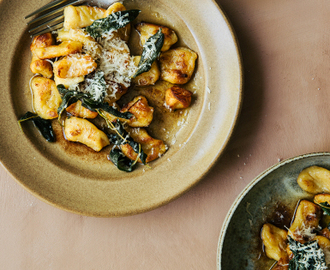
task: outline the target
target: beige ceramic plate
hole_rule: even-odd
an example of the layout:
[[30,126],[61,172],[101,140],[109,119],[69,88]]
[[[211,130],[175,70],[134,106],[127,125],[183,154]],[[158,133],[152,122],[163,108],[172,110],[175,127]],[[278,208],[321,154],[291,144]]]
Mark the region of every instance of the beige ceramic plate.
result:
[[240,109],[242,85],[242,73],[238,46],[231,28],[224,14],[212,0],[185,0],[163,0],[127,1],[123,3],[128,7],[142,9],[139,19],[157,23],[163,23],[177,31],[181,45],[185,45],[196,51],[199,57],[196,74],[187,88],[196,91],[191,109],[187,111],[183,125],[178,126],[176,122],[168,134],[161,134],[162,128],[154,128],[155,132],[164,138],[169,147],[168,152],[161,158],[151,164],[152,169],[140,167],[132,173],[125,173],[117,170],[106,158],[107,149],[97,156],[85,147],[63,142],[52,144],[44,141],[31,125],[25,125],[23,134],[17,124],[17,119],[31,108],[31,99],[28,84],[32,75],[29,69],[30,54],[29,49],[30,39],[27,33],[27,28],[23,16],[49,1],[33,0],[29,1],[7,0],[0,0],[0,52],[1,60],[0,79],[1,83],[0,116],[1,127],[0,156],[2,164],[17,181],[34,195],[50,204],[75,213],[93,216],[119,216],[130,215],[150,210],[165,204],[178,197],[198,182],[209,169],[222,152],[231,134]]

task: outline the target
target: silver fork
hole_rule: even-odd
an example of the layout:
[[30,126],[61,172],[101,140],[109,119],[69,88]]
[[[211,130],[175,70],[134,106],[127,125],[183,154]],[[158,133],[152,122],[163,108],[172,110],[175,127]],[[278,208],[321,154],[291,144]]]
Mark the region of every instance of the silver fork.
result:
[[27,23],[30,28],[29,32],[31,35],[31,37],[53,31],[59,29],[63,27],[64,20],[64,16],[63,11],[66,6],[79,4],[87,0],[56,0],[47,4],[31,13],[25,17],[25,19],[29,18],[35,15],[39,15]]

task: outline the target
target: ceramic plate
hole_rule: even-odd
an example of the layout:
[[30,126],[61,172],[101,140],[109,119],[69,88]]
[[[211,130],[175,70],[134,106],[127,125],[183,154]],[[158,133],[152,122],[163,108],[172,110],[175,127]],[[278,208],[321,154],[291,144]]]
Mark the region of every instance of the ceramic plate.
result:
[[222,152],[230,137],[240,109],[242,85],[242,74],[239,51],[235,37],[226,17],[213,0],[206,0],[202,3],[198,0],[152,0],[140,1],[136,0],[123,1],[127,8],[138,8],[142,10],[139,19],[166,25],[176,30],[180,40],[179,45],[187,46],[198,53],[197,71],[187,87],[195,92],[192,107],[187,111],[183,123],[175,122],[169,127],[167,135],[162,134],[163,126],[153,130],[163,138],[170,148],[163,157],[150,164],[151,169],[141,166],[132,173],[125,173],[118,170],[106,159],[108,149],[97,155],[85,147],[63,142],[53,144],[45,142],[31,125],[24,125],[24,133],[18,128],[17,119],[31,108],[31,96],[28,85],[32,74],[28,69],[31,58],[29,47],[31,40],[27,32],[26,22],[23,17],[48,1],[37,0],[26,1],[10,0],[0,0],[0,53],[2,66],[0,72],[1,89],[0,110],[1,125],[0,156],[2,164],[17,181],[34,195],[50,204],[75,213],[93,216],[119,216],[130,215],[150,210],[165,204],[178,197],[197,183],[211,167]]
[[285,213],[284,216],[288,221],[292,218],[296,203],[300,199],[311,199],[313,196],[303,191],[298,185],[296,181],[299,174],[304,168],[315,165],[330,169],[330,153],[313,153],[296,157],[283,161],[268,169],[252,181],[242,192],[234,202],[224,222],[219,240],[218,249],[218,258],[217,263],[218,269],[225,270],[247,269],[260,270],[268,270],[274,262],[266,257],[263,253],[260,237],[260,232],[264,223],[271,220],[276,220],[275,209],[282,209],[281,213]]

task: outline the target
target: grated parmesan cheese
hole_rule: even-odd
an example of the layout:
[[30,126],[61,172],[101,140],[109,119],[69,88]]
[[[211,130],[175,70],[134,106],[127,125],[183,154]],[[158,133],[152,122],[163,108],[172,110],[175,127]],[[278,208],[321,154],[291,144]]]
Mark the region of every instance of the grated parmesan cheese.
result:
[[[120,91],[123,87],[128,88],[131,83],[131,79],[136,72],[137,68],[134,63],[133,59],[130,55],[130,51],[128,46],[125,41],[116,36],[116,31],[111,30],[101,36],[103,38],[98,38],[96,42],[91,42],[87,44],[84,44],[84,51],[90,55],[99,64],[95,72],[102,71],[106,82],[106,94],[105,99],[111,99],[116,98],[116,93]],[[93,89],[88,88],[89,85],[95,85],[93,82],[93,78],[86,78],[86,82],[84,90],[82,91],[95,93],[98,96],[102,95],[100,89],[93,87]]]
[[133,59],[130,55],[129,49],[126,43],[118,37],[114,37],[114,32],[111,32],[99,39],[99,43],[103,48],[98,56],[99,61],[97,70],[103,71],[105,79],[107,82],[107,92],[108,98],[114,98],[121,86],[128,88],[131,82],[131,77],[136,73],[137,68],[134,63]]

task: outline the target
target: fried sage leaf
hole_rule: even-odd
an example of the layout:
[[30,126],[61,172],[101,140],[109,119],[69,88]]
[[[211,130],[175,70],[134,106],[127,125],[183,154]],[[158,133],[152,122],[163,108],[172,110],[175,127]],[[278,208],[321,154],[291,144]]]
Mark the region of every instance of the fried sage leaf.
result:
[[294,240],[292,237],[288,236],[289,245],[290,249],[294,255],[294,259],[290,260],[289,266],[289,270],[324,270],[328,269],[326,265],[325,256],[323,251],[318,244],[316,240],[312,241],[302,244],[299,242]]
[[34,123],[35,127],[39,130],[40,134],[49,142],[55,142],[55,135],[50,120],[43,119],[36,114],[28,111],[28,112],[19,119],[18,122],[21,128],[21,123],[26,121],[30,121],[30,120]]
[[327,202],[322,202],[324,203],[319,203],[319,204],[321,207],[323,211],[326,215],[330,216],[330,204]]
[[100,37],[105,33],[112,30],[117,30],[125,26],[132,21],[138,16],[141,11],[137,10],[133,9],[135,10],[128,10],[115,12],[104,18],[100,19],[94,21],[92,25],[86,27],[86,31],[94,38],[98,38]]
[[109,103],[103,102],[95,101],[91,95],[90,94],[72,90],[68,90],[62,85],[58,85],[57,87],[59,91],[62,96],[62,102],[59,107],[58,110],[59,119],[60,119],[63,112],[69,105],[79,100],[82,102],[82,106],[92,111],[102,110],[107,112],[117,117],[126,119],[130,119],[134,115],[128,112],[122,113],[113,107],[108,104]]
[[138,158],[140,158],[143,164],[147,165],[146,161],[147,155],[143,152],[141,144],[137,143],[133,139],[124,128],[120,121],[117,118],[117,121],[113,123],[113,126],[116,132],[112,134],[108,135],[110,142],[116,145],[118,145],[129,144],[132,148],[138,155]]
[[109,155],[109,158],[118,169],[127,172],[132,172],[134,169],[135,162],[131,160],[124,155],[121,150],[117,149],[112,149]]
[[138,65],[138,69],[136,73],[134,74],[133,78],[134,78],[141,74],[150,70],[153,63],[158,57],[163,46],[164,42],[164,34],[162,33],[162,29],[160,28],[158,32],[154,35],[149,38],[145,43],[143,47],[143,50],[140,61]]

